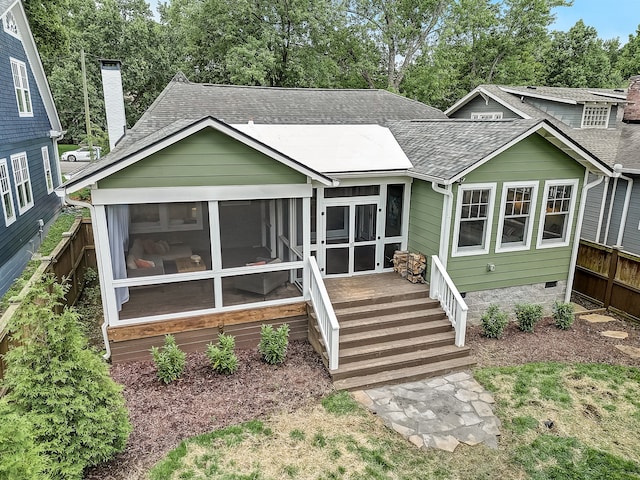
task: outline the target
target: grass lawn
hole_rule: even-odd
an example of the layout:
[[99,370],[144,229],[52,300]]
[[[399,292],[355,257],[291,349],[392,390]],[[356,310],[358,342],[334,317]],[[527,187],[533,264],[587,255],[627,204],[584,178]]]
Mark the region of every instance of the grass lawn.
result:
[[503,423],[499,449],[495,450],[482,446],[469,447],[462,445],[453,453],[420,450],[386,427],[375,417],[355,403],[347,393],[340,392],[300,411],[218,430],[183,442],[154,467],[150,474],[152,480],[173,479],[277,480],[282,479],[504,479],[640,479],[640,369],[602,365],[538,363],[514,367],[486,368],[475,371],[476,379],[495,394],[497,414]]

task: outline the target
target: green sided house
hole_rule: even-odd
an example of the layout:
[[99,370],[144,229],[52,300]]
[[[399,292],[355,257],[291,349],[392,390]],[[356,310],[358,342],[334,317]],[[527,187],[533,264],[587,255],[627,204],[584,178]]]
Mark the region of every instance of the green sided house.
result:
[[[194,84],[178,74],[139,121],[103,159],[92,164],[56,191],[64,197],[89,185],[105,315],[103,330],[108,353],[115,361],[148,358],[148,347],[162,343],[164,334],[173,333],[185,349],[201,349],[221,331],[236,335],[242,346],[256,341],[260,323],[290,323],[293,338],[308,338],[322,354],[339,388],[354,388],[438,373],[470,365],[464,340],[467,316],[476,320],[490,302],[506,306],[520,301],[549,303],[568,298],[586,191],[611,171],[545,121],[527,120],[480,122],[449,120],[438,110],[385,91],[259,88]],[[426,255],[429,286],[411,284],[393,273],[393,253],[407,249]],[[598,179],[586,185],[590,172]]]

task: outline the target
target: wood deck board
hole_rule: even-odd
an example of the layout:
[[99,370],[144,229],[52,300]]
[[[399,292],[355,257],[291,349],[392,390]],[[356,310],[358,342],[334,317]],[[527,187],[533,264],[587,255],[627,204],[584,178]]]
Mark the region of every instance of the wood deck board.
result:
[[413,284],[392,271],[388,273],[376,274],[339,278],[329,278],[325,279],[325,285],[330,298],[333,303],[356,301],[392,294],[399,294],[421,292],[428,293],[428,286],[424,284]]

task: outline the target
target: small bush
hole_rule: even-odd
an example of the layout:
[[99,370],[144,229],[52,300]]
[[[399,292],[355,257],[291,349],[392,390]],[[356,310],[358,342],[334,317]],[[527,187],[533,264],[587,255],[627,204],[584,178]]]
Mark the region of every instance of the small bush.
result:
[[535,324],[542,319],[542,306],[535,304],[519,304],[515,306],[515,311],[518,325],[520,329],[525,332],[533,332]]
[[175,338],[171,335],[165,335],[165,343],[162,348],[154,347],[151,348],[152,357],[157,369],[157,376],[163,383],[167,384],[181,377],[185,367],[186,359],[186,354],[176,345]]
[[481,321],[483,335],[489,338],[501,338],[504,330],[508,323],[508,316],[506,312],[501,311],[497,305],[492,304],[482,316]]
[[553,316],[555,323],[556,327],[560,329],[566,330],[570,328],[574,320],[574,309],[572,304],[568,303],[562,303],[555,301],[553,308]]
[[276,330],[274,330],[272,325],[267,325],[263,324],[261,328],[261,339],[259,345],[259,351],[265,361],[270,364],[279,364],[284,362],[288,345],[289,328],[288,324],[284,324]]
[[235,344],[235,338],[230,335],[226,335],[221,333],[218,337],[218,345],[208,344],[206,353],[211,363],[212,369],[218,373],[229,375],[237,371],[238,367],[238,359],[234,352]]

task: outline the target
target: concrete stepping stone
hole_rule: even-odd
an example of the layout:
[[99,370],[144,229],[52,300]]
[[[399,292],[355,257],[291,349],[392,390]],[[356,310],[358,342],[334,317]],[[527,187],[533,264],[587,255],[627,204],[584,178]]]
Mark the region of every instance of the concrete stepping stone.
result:
[[580,316],[580,318],[590,323],[605,323],[610,322],[615,320],[616,319],[612,317],[607,315],[599,314],[591,314],[587,315],[584,315]]
[[632,357],[633,358],[640,359],[640,348],[628,346],[626,345],[615,345],[615,348]]
[[581,305],[578,304],[573,302],[570,302],[573,307],[574,314],[575,313],[579,313],[588,311],[586,308]]
[[601,334],[600,335],[605,337],[617,339],[625,339],[628,337],[628,333],[623,331],[603,331],[599,333]]

